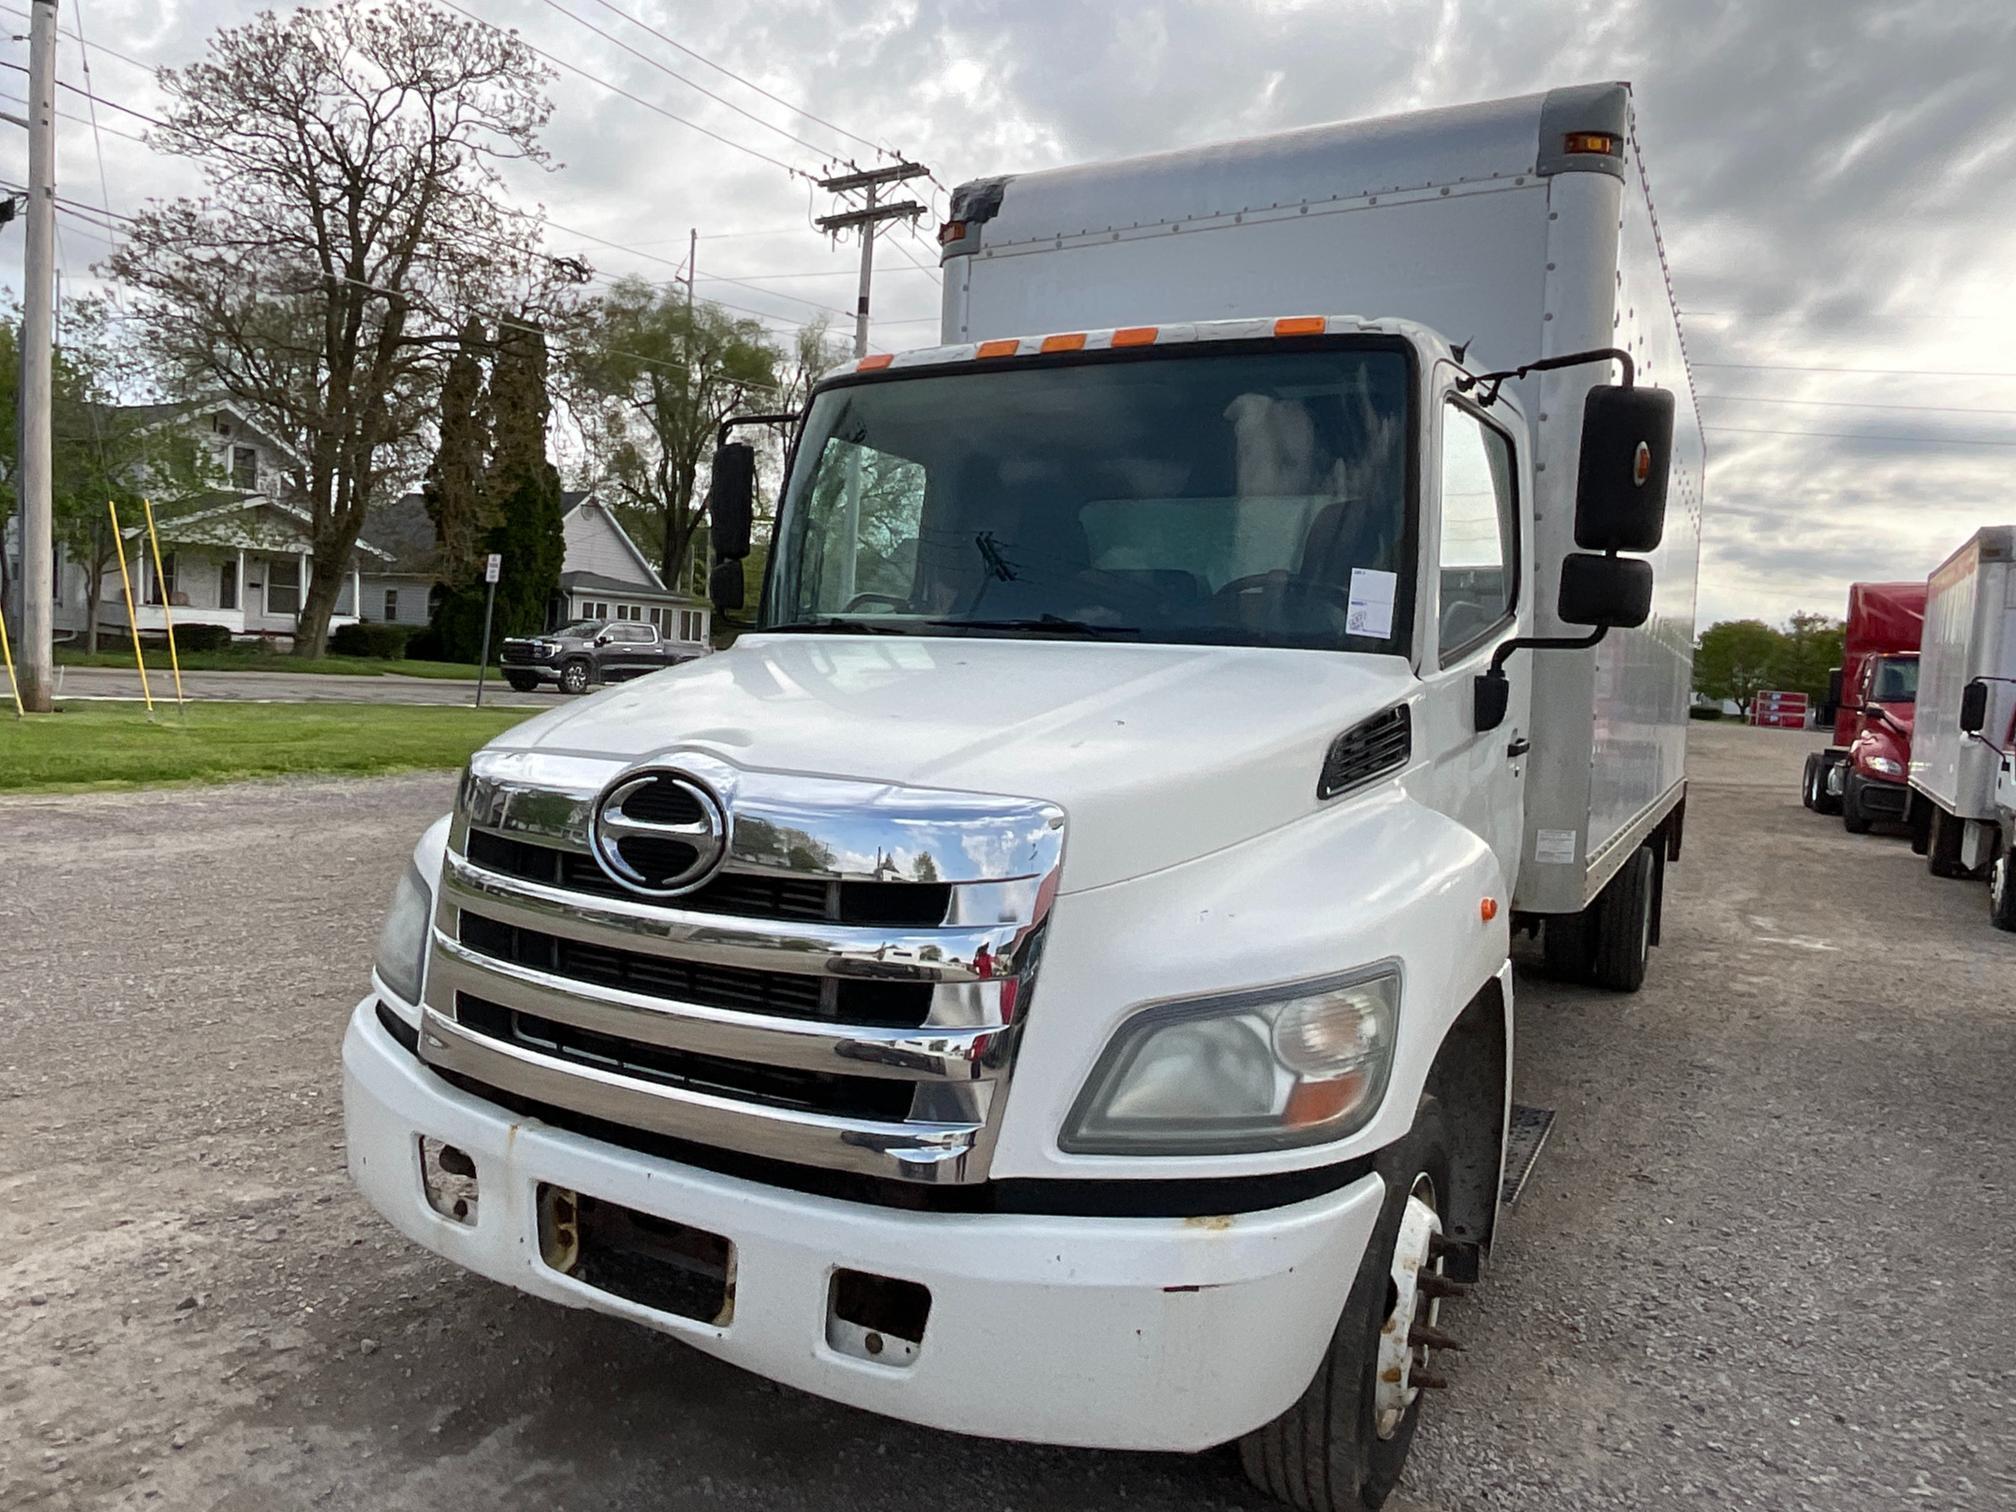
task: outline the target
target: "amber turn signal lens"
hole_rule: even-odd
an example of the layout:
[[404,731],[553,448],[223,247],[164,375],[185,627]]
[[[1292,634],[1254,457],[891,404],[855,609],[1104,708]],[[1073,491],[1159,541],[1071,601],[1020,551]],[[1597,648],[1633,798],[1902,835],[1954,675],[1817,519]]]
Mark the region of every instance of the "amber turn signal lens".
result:
[[1487,923],[1493,921],[1499,912],[1499,903],[1494,897],[1485,897],[1480,902],[1480,918]]

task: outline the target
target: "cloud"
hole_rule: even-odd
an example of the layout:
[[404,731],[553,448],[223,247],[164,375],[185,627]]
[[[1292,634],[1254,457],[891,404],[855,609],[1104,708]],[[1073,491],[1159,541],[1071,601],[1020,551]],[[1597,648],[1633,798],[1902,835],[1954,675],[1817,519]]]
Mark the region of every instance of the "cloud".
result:
[[[463,0],[573,65],[804,171],[867,149],[826,122],[929,162],[940,182],[1149,151],[1322,121],[1520,93],[1587,79],[1630,78],[1677,287],[1712,435],[1702,618],[1839,608],[1853,577],[1912,575],[1936,563],[1975,526],[2015,516],[2002,481],[2016,449],[1911,443],[2016,437],[2016,414],[1947,415],[1872,406],[1919,403],[2016,412],[2016,380],[1806,372],[1821,367],[2011,373],[2016,323],[2016,114],[2006,76],[2016,49],[2016,9],[2003,0],[1774,0],[1771,5],[1685,0],[1483,3],[1467,0],[1136,0],[1124,6],[1026,0],[747,0],[732,7],[664,0]],[[568,226],[651,253],[626,255],[556,230],[550,242],[607,270],[667,278],[699,227],[701,288],[786,324],[852,308],[855,255],[806,225],[826,205],[804,182],[563,71],[549,141],[562,170],[514,175],[512,191]],[[252,0],[87,0],[86,34],[146,62],[188,61],[213,26],[251,14]],[[878,255],[875,343],[891,349],[932,341],[938,294],[932,270],[940,191],[915,185],[934,204],[917,240],[895,240]],[[187,168],[107,137],[106,164],[114,206],[195,186]],[[160,98],[147,74],[100,54],[92,78],[103,96],[152,110]],[[88,130],[64,128],[61,178],[72,199],[98,199]],[[595,34],[587,21],[783,131],[736,114]],[[781,98],[769,100],[621,18],[625,10]],[[64,234],[73,268],[102,252],[74,222]],[[8,134],[0,171],[19,182],[23,143]],[[81,82],[75,43],[64,43],[64,74]],[[1867,401],[1867,410],[1773,401]],[[100,121],[138,131],[138,121],[106,111]],[[1760,437],[1742,429],[1839,434]]]

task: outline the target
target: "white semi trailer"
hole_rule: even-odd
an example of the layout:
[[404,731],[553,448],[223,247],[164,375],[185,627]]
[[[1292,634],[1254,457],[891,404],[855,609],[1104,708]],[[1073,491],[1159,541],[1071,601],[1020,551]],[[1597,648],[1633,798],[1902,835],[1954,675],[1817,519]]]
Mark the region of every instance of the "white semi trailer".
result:
[[[1255,1479],[1298,1507],[1377,1506],[1396,1481],[1447,1336],[1440,1306],[1478,1276],[1497,1223],[1513,1061],[1512,935],[1537,927],[1554,970],[1630,991],[1657,936],[1664,865],[1678,854],[1703,448],[1625,86],[1607,84],[961,187],[945,230],[943,344],[850,366],[788,421],[792,447],[756,627],[727,652],[528,720],[473,758],[454,809],[420,839],[344,1046],[350,1169],[370,1201],[408,1236],[469,1268],[554,1301],[628,1317],[779,1381],[917,1423],[1029,1442],[1189,1451],[1238,1439]],[[732,439],[716,455],[712,501],[721,603],[738,609],[754,454]]]
[[1911,747],[1909,823],[1915,849],[1925,855],[1932,874],[1951,878],[1988,874],[1991,921],[1999,928],[2016,931],[2016,525],[1982,528],[1940,566],[1928,579],[1917,710]]

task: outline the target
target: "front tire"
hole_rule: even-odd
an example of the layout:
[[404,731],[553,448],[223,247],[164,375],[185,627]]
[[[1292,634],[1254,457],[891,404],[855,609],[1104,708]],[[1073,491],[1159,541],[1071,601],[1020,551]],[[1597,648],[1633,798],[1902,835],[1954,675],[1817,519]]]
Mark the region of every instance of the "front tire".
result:
[[1857,835],[1866,834],[1871,830],[1873,822],[1865,811],[1861,800],[1862,780],[1851,771],[1846,780],[1841,806],[1841,815],[1844,829],[1847,833]]
[[1990,870],[1989,881],[1990,921],[1996,928],[2006,931],[2016,932],[2016,847],[2004,848]]
[[587,692],[591,681],[590,668],[586,662],[577,660],[566,663],[562,668],[560,674],[560,687],[562,692],[571,695],[579,695]]
[[539,684],[536,676],[520,673],[506,673],[506,681],[511,688],[521,693],[527,693],[535,690]]
[[[1411,1341],[1423,1326],[1432,1331],[1439,1321],[1439,1300],[1414,1279],[1423,1272],[1441,1276],[1439,1204],[1453,1191],[1450,1157],[1438,1101],[1424,1096],[1409,1134],[1381,1154],[1377,1165],[1388,1186],[1380,1216],[1325,1355],[1300,1399],[1278,1418],[1240,1440],[1241,1462],[1253,1483],[1299,1512],[1360,1512],[1382,1506],[1401,1476],[1426,1393],[1416,1380],[1442,1383],[1432,1369],[1430,1346]],[[1439,1292],[1455,1287],[1444,1281],[1433,1288]]]

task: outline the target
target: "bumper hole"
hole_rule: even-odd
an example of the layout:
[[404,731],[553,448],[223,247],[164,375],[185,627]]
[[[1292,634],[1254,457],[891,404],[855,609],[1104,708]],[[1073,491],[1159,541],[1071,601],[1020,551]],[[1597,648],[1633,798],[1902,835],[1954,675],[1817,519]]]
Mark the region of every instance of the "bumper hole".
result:
[[418,1140],[423,1187],[428,1204],[441,1216],[468,1226],[476,1225],[478,1206],[478,1185],[474,1163],[465,1152],[438,1139],[421,1135]]
[[734,1246],[723,1236],[542,1183],[537,1192],[541,1251],[548,1264],[597,1289],[660,1312],[725,1327],[732,1321],[735,1290]]
[[830,1284],[826,1333],[829,1346],[842,1354],[900,1368],[914,1362],[922,1343],[931,1305],[929,1289],[918,1283],[846,1269],[835,1270]]

